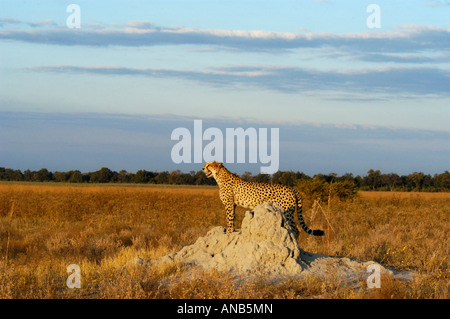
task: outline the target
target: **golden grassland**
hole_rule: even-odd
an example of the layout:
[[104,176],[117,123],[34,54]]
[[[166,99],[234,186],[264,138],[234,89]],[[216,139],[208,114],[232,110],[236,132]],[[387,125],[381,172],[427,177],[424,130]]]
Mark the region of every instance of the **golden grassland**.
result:
[[[0,183],[0,298],[311,298],[449,298],[449,271],[448,267],[450,215],[450,193],[404,193],[360,192],[356,198],[346,201],[331,200],[326,203],[314,203],[313,199],[305,198],[304,216],[309,227],[324,229],[328,234],[324,237],[315,237],[302,233],[299,238],[300,246],[307,251],[335,256],[354,258],[358,260],[373,260],[398,270],[408,270],[419,274],[409,282],[382,276],[380,289],[357,288],[338,279],[307,278],[303,280],[286,280],[275,284],[264,281],[233,280],[232,275],[215,272],[200,273],[194,277],[181,276],[187,269],[182,265],[145,269],[137,267],[120,268],[138,256],[147,259],[156,258],[178,250],[192,243],[214,226],[224,225],[224,210],[219,198],[217,187],[159,187],[123,185],[96,185],[82,186],[54,184]],[[81,267],[82,289],[70,289],[66,287],[67,267],[72,263]],[[237,209],[237,228],[242,221],[244,209]]]

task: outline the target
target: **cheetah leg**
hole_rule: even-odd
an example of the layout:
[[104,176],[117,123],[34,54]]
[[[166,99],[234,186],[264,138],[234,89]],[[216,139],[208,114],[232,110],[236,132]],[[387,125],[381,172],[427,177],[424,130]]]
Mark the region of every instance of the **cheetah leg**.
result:
[[285,214],[287,221],[288,224],[294,232],[295,233],[295,237],[298,238],[300,233],[295,222],[294,214],[295,212],[295,206],[294,208],[287,209]]
[[234,232],[235,228],[235,210],[236,206],[233,202],[232,204],[229,204],[225,205],[226,215],[227,233],[231,233]]

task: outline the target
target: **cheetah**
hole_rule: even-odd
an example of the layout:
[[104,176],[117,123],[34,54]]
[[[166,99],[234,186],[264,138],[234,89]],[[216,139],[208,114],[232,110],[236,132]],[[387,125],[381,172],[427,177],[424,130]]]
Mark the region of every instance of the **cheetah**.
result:
[[257,206],[266,202],[278,205],[283,209],[288,223],[295,233],[297,238],[300,235],[294,219],[294,215],[296,208],[299,222],[303,230],[307,233],[316,236],[322,236],[326,234],[321,230],[312,230],[306,226],[302,216],[302,199],[300,194],[294,189],[284,185],[263,183],[251,182],[245,181],[235,174],[228,171],[221,162],[213,162],[207,162],[203,168],[203,171],[208,178],[213,177],[216,181],[219,187],[220,198],[225,207],[227,227],[227,233],[232,233],[235,228],[235,210],[236,206],[241,206],[247,209],[253,209]]

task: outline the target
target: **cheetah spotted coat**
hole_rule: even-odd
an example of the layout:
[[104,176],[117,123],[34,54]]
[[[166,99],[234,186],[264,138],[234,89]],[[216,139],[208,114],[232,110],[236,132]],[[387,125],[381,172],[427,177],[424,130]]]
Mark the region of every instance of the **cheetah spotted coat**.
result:
[[299,232],[294,219],[294,215],[296,208],[299,222],[303,230],[309,234],[317,236],[323,236],[324,232],[320,230],[312,230],[307,227],[302,216],[302,199],[299,193],[294,189],[283,185],[263,183],[249,182],[230,172],[224,167],[222,163],[214,162],[209,162],[202,168],[207,177],[214,177],[219,187],[220,193],[220,198],[224,205],[226,213],[227,231],[229,233],[234,231],[235,227],[235,209],[237,205],[249,209],[253,209],[257,206],[267,202],[280,206],[284,211],[287,221],[298,237]]

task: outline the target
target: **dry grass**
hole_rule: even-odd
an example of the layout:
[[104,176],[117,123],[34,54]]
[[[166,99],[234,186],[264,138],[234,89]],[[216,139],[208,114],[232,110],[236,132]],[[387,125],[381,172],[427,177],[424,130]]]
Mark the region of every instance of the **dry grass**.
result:
[[[185,266],[179,265],[145,271],[136,267],[120,271],[120,267],[137,256],[148,259],[159,257],[193,243],[199,236],[203,236],[211,227],[224,224],[223,206],[216,187],[158,187],[43,185],[2,183],[0,189],[0,298],[291,298],[314,297],[337,298],[449,298],[449,284],[448,258],[449,254],[450,194],[396,193],[362,193],[353,201],[321,203],[322,209],[312,208],[313,201],[305,199],[305,218],[312,228],[326,229],[327,237],[319,238],[302,234],[299,239],[302,248],[308,251],[330,255],[351,257],[361,260],[373,260],[397,269],[414,271],[419,274],[412,282],[404,282],[387,277],[382,278],[381,289],[357,289],[337,280],[310,278],[301,281],[291,280],[276,284],[232,279],[230,275],[213,272],[199,274],[193,278],[184,278]],[[66,269],[69,264],[78,264],[81,269],[82,289],[68,289],[65,283],[68,276]],[[241,222],[244,210],[239,209],[237,225]]]

